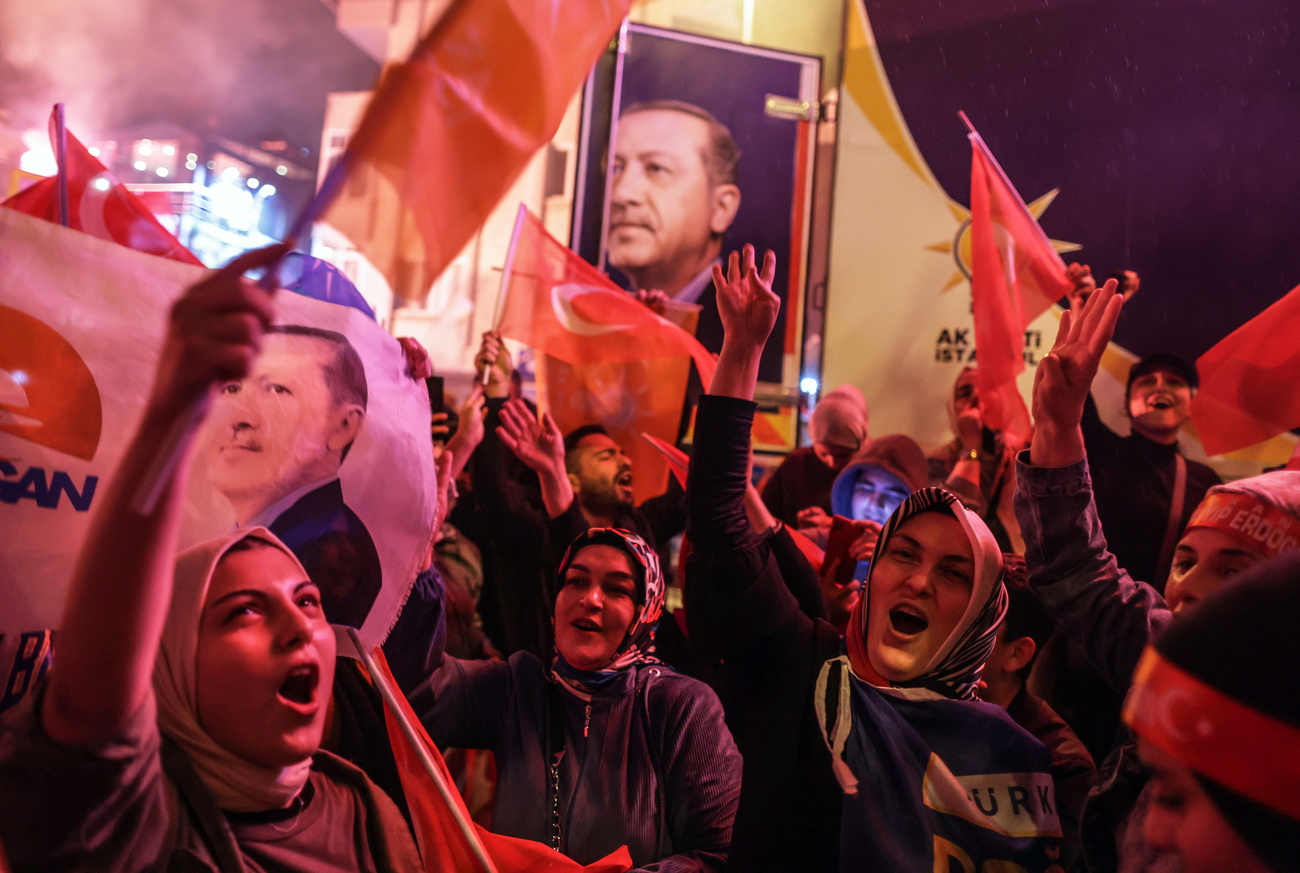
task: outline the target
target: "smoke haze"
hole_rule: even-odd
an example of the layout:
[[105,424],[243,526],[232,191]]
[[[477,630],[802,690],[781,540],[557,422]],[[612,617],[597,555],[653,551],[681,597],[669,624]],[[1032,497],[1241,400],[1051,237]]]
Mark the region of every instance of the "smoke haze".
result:
[[66,102],[70,128],[85,140],[140,124],[164,121],[248,143],[281,139],[317,154],[327,92],[370,89],[379,66],[336,30],[333,12],[316,0],[115,0],[0,0],[0,107],[8,111],[10,128],[44,128],[52,103]]

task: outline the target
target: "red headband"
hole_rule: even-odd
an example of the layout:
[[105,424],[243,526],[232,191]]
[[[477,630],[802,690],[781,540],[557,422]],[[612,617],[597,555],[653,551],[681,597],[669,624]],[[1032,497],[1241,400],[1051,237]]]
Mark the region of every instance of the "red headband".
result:
[[1252,496],[1233,492],[1217,492],[1207,496],[1197,507],[1186,527],[1207,527],[1219,530],[1244,542],[1268,559],[1300,547],[1300,521],[1291,515]]
[[1191,769],[1225,787],[1293,819],[1300,820],[1300,729],[1242,704],[1163,658],[1155,649],[1148,647],[1135,671],[1134,686],[1125,705],[1124,717],[1134,731]]

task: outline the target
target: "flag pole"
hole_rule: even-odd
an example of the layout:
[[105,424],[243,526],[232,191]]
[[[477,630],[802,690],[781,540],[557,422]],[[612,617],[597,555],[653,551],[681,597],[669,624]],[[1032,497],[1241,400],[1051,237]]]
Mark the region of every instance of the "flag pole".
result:
[[[152,510],[179,463],[187,435],[201,425],[209,403],[208,395],[204,394],[194,399],[164,436],[161,450],[141,481],[131,504],[136,511],[148,515]],[[291,249],[310,231],[311,226],[325,211],[342,188],[353,163],[353,157],[359,137],[365,134],[367,121],[379,110],[373,96],[345,149],[327,173],[317,191],[298,214],[283,242]],[[269,294],[274,292],[280,264],[278,260],[268,266],[258,285]],[[466,0],[456,0],[432,27],[430,32],[445,25],[453,9],[464,6]],[[65,182],[62,155],[60,161],[61,192],[66,205]],[[412,60],[419,54],[424,40],[417,40],[410,54]],[[56,109],[57,126],[62,130],[62,104],[57,104]]]
[[65,120],[65,104],[61,102],[54,105],[55,144],[57,161],[57,183],[59,214],[60,224],[64,227],[70,227],[70,215],[67,158],[67,136]]
[[498,873],[487,853],[472,824],[467,820],[461,807],[455,802],[456,798],[424,744],[422,739],[400,705],[386,675],[379,669],[371,655],[364,645],[356,629],[348,628],[347,632],[359,656],[390,712],[398,722],[405,737],[417,754],[422,764],[453,816],[481,868],[488,873]]
[[[968,129],[968,138],[974,147],[980,151],[991,165],[1007,188],[1013,193],[1020,208],[1031,220],[1033,226],[1043,241],[1051,248],[1051,241],[1036,219],[1032,216],[1019,191],[1011,181],[982,138],[964,111],[959,110],[958,114]],[[1065,265],[1060,253],[1056,251],[1056,255],[1064,270]]]
[[[180,462],[184,444],[191,433],[200,427],[208,409],[210,398],[206,392],[193,400],[163,436],[160,451],[142,479],[133,499],[132,507],[142,515],[150,515]],[[283,242],[288,246],[285,253],[296,247],[298,240],[309,233],[311,225],[324,211],[345,182],[349,160],[346,151],[330,169],[317,192],[298,214]],[[281,258],[266,267],[265,271],[257,286],[268,294],[273,294],[276,289]]]
[[[504,264],[499,291],[492,323],[492,330],[496,331],[499,327],[504,314],[505,304],[513,274],[514,261],[518,243],[527,213],[526,205],[521,201],[516,217]],[[481,385],[487,386],[490,367],[485,367],[481,379]]]

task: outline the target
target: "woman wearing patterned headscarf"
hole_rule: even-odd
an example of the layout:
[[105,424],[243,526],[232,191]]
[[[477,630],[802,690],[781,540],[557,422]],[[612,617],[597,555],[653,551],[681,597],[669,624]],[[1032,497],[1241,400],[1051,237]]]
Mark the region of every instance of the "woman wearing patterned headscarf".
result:
[[740,787],[740,758],[723,719],[720,701],[706,685],[672,671],[654,656],[654,633],[664,605],[664,581],[657,556],[640,537],[622,530],[595,528],[578,537],[563,557],[553,615],[555,650],[548,665],[524,651],[504,662],[462,661],[444,656],[432,679],[407,693],[434,740],[442,745],[493,750],[499,779],[492,828],[494,832],[544,842],[582,863],[591,863],[626,844],[637,868],[664,861],[675,871],[719,870],[725,864]]
[[769,252],[760,275],[748,246],[743,267],[733,255],[728,278],[714,270],[726,336],[709,394],[701,398],[687,496],[692,551],[685,594],[692,641],[724,659],[732,673],[731,715],[745,763],[744,797],[732,845],[733,870],[816,870],[1051,869],[1060,849],[1048,752],[1001,710],[974,700],[974,687],[1006,607],[1000,551],[986,525],[948,492],[931,487],[912,494],[890,518],[877,544],[866,586],[842,639],[830,624],[804,616],[784,584],[765,540],[751,528],[743,509],[757,361],[780,303],[769,287],[776,263]]

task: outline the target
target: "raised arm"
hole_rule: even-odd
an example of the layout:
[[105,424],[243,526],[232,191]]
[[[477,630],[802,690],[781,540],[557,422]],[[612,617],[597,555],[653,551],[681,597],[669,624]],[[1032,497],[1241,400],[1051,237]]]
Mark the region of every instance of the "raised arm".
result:
[[[724,340],[708,393],[701,402],[688,486],[688,535],[697,548],[717,543],[725,547],[739,539],[757,537],[747,518],[744,500],[749,485],[750,427],[754,413],[752,402],[761,352],[775,323],[780,301],[771,289],[776,257],[769,251],[765,258],[763,274],[758,273],[751,244],[744,247],[743,261],[734,251],[730,257],[728,275],[724,277],[720,264],[712,267],[718,310],[724,326]],[[702,435],[698,423],[708,421]]]
[[274,316],[269,296],[241,276],[244,271],[270,264],[284,253],[283,245],[248,253],[195,284],[173,307],[159,365],[142,420],[99,506],[78,558],[60,625],[58,662],[51,672],[41,715],[44,732],[63,745],[92,747],[118,735],[151,695],[151,677],[171,594],[173,567],[183,496],[194,440],[194,427],[181,440],[182,461],[173,470],[152,510],[144,514],[135,507],[136,491],[164,450],[161,437],[186,418],[194,403],[206,404],[217,383],[246,376],[259,351],[263,332]]
[[554,519],[566,511],[574,500],[574,490],[566,472],[564,440],[558,426],[548,412],[535,416],[522,399],[512,399],[505,404],[501,411],[497,434],[502,443],[526,465],[538,475],[544,505],[549,518]]
[[687,564],[685,587],[686,609],[693,641],[728,658],[733,669],[751,672],[769,669],[773,661],[787,660],[793,645],[809,655],[809,662],[823,656],[822,648],[837,649],[839,639],[834,629],[805,615],[783,579],[781,568],[769,540],[754,529],[746,514],[744,500],[748,482],[750,435],[755,408],[752,400],[760,352],[775,321],[779,300],[769,287],[776,263],[769,253],[761,275],[755,268],[752,247],[746,247],[743,265],[733,254],[726,279],[716,268],[717,300],[726,333],[710,393],[701,397],[687,488],[688,536],[693,548]]
[[1170,613],[1159,594],[1146,584],[1132,580],[1109,553],[1095,509],[1080,426],[1087,395],[1101,355],[1112,334],[1121,304],[1112,279],[1074,312],[1065,313],[1053,350],[1039,365],[1034,391],[1035,437],[1029,452],[1030,464],[1018,463],[1015,511],[1024,537],[1029,580],[1059,627],[1087,651],[1089,658],[1118,692],[1126,691],[1142,647],[1169,621]]
[[718,263],[713,266],[713,276],[719,313],[724,329],[724,341],[708,391],[710,395],[734,397],[745,400],[753,400],[762,351],[775,324],[781,300],[772,290],[776,264],[774,252],[766,252],[760,274],[755,262],[755,251],[752,245],[746,245],[742,254],[731,253],[726,276]]
[[1109,280],[1102,288],[1089,296],[1081,308],[1063,313],[1056,341],[1051,352],[1040,362],[1036,372],[1033,396],[1034,438],[1030,450],[1032,464],[1042,467],[1065,467],[1085,458],[1084,440],[1080,425],[1086,400],[1101,357],[1114,331],[1123,300],[1116,293],[1116,281]]
[[486,401],[483,392],[483,386],[476,381],[459,413],[459,425],[456,432],[447,443],[447,451],[453,455],[454,460],[450,470],[450,477],[453,482],[459,478],[471,459],[475,451],[482,442],[485,434]]

